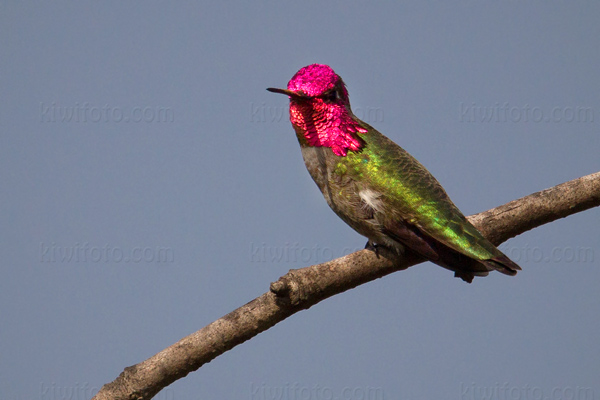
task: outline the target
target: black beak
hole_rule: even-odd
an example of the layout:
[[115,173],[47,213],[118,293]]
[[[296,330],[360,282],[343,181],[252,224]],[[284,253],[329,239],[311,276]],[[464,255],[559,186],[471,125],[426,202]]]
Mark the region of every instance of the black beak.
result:
[[278,93],[287,95],[291,98],[297,99],[300,100],[306,100],[307,98],[305,95],[299,94],[290,90],[286,89],[274,88],[267,88],[267,90],[274,93]]

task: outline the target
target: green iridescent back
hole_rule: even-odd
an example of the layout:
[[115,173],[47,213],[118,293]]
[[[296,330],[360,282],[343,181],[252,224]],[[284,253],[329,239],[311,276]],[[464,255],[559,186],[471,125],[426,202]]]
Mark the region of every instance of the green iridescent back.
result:
[[335,171],[348,174],[358,181],[367,181],[373,190],[382,193],[383,201],[387,206],[391,222],[401,220],[415,226],[428,235],[461,253],[476,259],[485,260],[501,254],[464,216],[450,199],[443,188],[424,166],[402,148],[367,124],[360,122],[369,132],[359,135],[367,144],[358,152],[349,152],[346,157],[340,157]]

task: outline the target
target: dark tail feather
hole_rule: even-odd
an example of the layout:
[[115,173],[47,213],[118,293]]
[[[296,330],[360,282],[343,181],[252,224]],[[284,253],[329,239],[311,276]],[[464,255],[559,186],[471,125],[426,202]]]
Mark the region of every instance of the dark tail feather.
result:
[[518,271],[522,268],[503,254],[502,254],[491,259],[480,261],[485,265],[492,270],[492,268],[504,274],[512,276],[516,275]]

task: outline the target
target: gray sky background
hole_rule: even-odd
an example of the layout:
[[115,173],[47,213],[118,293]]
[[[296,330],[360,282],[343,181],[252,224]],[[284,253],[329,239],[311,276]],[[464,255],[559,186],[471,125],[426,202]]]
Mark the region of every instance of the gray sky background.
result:
[[[464,214],[471,214],[599,170],[600,148],[600,2],[533,1],[407,1],[399,3],[266,1],[208,4],[153,2],[1,2],[0,7],[0,250],[2,257],[0,288],[0,400],[83,400],[123,371],[267,291],[270,283],[291,269],[329,260],[364,246],[365,240],[335,216],[306,172],[287,114],[287,98],[265,91],[268,86],[284,87],[297,69],[315,62],[329,64],[347,83],[355,113],[412,153],[439,179]],[[600,210],[594,209],[535,229],[505,243],[501,248],[524,268],[514,279],[497,273],[468,285],[437,265],[423,264],[339,295],[295,316],[229,352],[163,391],[157,398],[169,400],[206,399],[600,399],[600,295]]]

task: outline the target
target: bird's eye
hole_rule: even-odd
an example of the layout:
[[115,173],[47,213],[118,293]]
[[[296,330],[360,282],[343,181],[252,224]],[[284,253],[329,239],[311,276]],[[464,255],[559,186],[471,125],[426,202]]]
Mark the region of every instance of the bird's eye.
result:
[[327,100],[332,102],[337,100],[338,98],[337,92],[338,91],[334,90],[332,91],[326,95],[326,100]]

